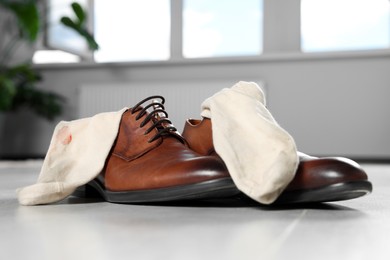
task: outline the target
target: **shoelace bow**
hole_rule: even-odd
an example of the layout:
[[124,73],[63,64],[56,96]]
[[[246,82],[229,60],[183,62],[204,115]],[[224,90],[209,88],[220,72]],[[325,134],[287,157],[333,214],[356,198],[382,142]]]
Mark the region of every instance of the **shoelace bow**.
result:
[[[132,114],[139,112],[135,119],[138,121],[140,119],[146,114],[148,109],[152,107],[153,109],[140,124],[141,128],[146,125],[149,121],[153,121],[153,125],[147,129],[144,133],[145,135],[151,132],[155,127],[159,132],[147,141],[150,143],[154,141],[161,136],[170,134],[172,132],[176,132],[177,130],[172,124],[172,123],[168,118],[168,114],[165,110],[164,104],[165,102],[165,98],[156,94],[155,96],[151,96],[146,98],[142,100],[138,103],[130,110]],[[152,100],[152,102],[144,107],[141,107],[141,105],[150,100]],[[162,100],[159,102],[156,100],[158,99]]]

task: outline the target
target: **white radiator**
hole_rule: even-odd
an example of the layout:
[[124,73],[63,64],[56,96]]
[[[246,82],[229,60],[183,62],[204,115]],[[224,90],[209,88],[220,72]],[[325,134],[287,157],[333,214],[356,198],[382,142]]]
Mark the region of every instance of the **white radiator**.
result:
[[[119,110],[124,107],[131,107],[146,97],[154,95],[162,95],[166,100],[165,107],[172,122],[178,129],[181,133],[186,118],[200,118],[200,107],[202,102],[207,98],[224,88],[228,88],[234,85],[235,81],[195,81],[191,82],[166,82],[162,83],[154,82],[147,82],[123,84],[114,84],[106,85],[102,84],[86,85],[81,86],[79,96],[79,114],[80,118],[92,116],[98,113]],[[258,85],[262,82],[257,81]]]

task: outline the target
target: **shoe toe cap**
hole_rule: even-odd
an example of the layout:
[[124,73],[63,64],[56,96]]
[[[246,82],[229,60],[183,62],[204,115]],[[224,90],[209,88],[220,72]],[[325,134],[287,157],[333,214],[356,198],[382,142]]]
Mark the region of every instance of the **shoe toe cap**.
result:
[[289,190],[300,189],[313,189],[339,183],[345,183],[357,181],[366,181],[368,178],[366,173],[360,165],[354,161],[343,157],[329,157],[327,158],[317,158],[300,162],[295,177],[288,187]]

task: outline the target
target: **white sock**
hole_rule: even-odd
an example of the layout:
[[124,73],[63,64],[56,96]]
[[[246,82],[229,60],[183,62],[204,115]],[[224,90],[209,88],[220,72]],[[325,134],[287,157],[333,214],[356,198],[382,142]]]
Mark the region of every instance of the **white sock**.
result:
[[284,129],[280,127],[265,106],[265,98],[261,89],[256,83],[240,81],[229,89],[224,89],[202,102],[202,116],[211,118],[214,147],[225,163],[232,178],[239,190],[260,203],[267,204],[273,203],[294,177],[299,162],[295,143],[293,139]]
[[19,203],[23,205],[32,205],[45,204],[59,201],[70,195],[79,187],[87,183],[96,177],[100,173],[104,166],[107,157],[116,138],[119,128],[120,120],[126,108],[116,112],[102,113],[91,117],[67,122],[63,121],[58,124],[55,129],[37,183],[17,190]]

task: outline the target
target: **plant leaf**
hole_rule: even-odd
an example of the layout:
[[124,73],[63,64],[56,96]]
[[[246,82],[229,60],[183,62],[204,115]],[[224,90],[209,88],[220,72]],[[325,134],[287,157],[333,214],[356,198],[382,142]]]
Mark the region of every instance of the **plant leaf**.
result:
[[23,81],[30,82],[35,82],[41,79],[41,76],[34,70],[30,64],[22,64],[7,69],[6,75],[10,78],[13,78],[14,80],[23,79]]
[[68,17],[62,17],[60,20],[61,23],[66,26],[69,27],[74,30],[78,31],[80,28],[80,26],[75,23]]
[[79,21],[78,22],[78,23],[80,26],[83,25],[86,19],[86,14],[85,12],[79,3],[75,2],[74,1],[71,5],[72,8],[75,14]]
[[13,99],[16,93],[16,87],[13,81],[11,80],[7,77],[3,75],[0,75],[0,111],[5,111],[9,110],[12,106]]
[[17,94],[14,99],[13,105],[13,109],[16,109],[21,106],[27,106],[31,108],[36,113],[44,117],[49,120],[53,120],[56,116],[61,114],[64,101],[66,100],[63,97],[51,92],[36,89],[33,85],[29,84],[24,84],[19,87]]
[[60,21],[61,21],[62,24],[74,30],[86,40],[90,50],[98,50],[99,48],[99,46],[93,36],[83,27],[77,24],[68,17],[62,17]]
[[36,1],[31,0],[29,1],[2,1],[1,4],[6,8],[12,12],[18,19],[19,27],[23,33],[23,36],[28,40],[32,42],[36,40],[40,27],[40,19],[38,10],[36,5]]
[[82,28],[78,31],[78,32],[84,37],[87,42],[88,45],[90,50],[94,50],[94,51],[99,49],[99,45],[98,44],[95,40],[93,36],[86,30]]

